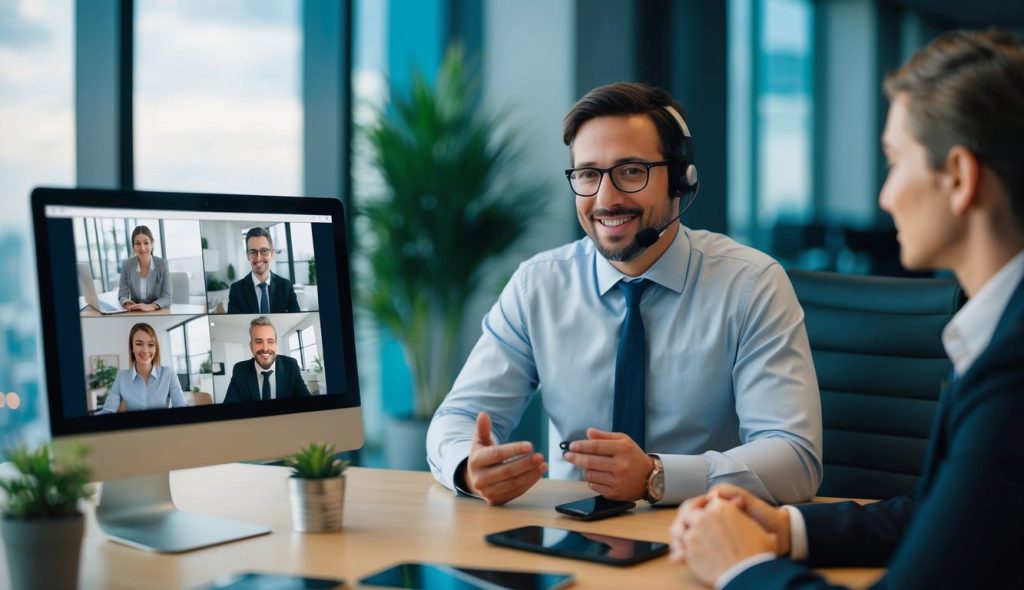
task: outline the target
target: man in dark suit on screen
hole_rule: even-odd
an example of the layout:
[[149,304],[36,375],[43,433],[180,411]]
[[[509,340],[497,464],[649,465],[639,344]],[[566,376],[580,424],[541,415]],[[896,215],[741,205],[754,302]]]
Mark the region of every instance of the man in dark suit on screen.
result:
[[261,314],[299,312],[299,307],[292,283],[288,280],[271,272],[270,268],[275,255],[272,238],[268,230],[262,227],[254,227],[246,233],[246,254],[251,266],[252,272],[230,286],[227,312],[234,314]]
[[955,369],[951,384],[941,396],[920,481],[914,493],[863,506],[854,502],[773,507],[735,486],[719,486],[683,505],[671,530],[673,555],[702,580],[723,589],[834,588],[808,567],[887,567],[876,587],[907,589],[1024,588],[1024,514],[1019,503],[1024,494],[1024,448],[1019,439],[1024,416],[1024,170],[1024,40],[1007,32],[993,31],[944,33],[886,79],[885,89],[892,103],[882,138],[889,171],[878,201],[892,215],[899,235],[901,261],[907,269],[950,268],[970,299],[943,330],[942,341]]
[[229,403],[309,396],[310,394],[301,376],[297,361],[291,357],[277,354],[277,346],[276,331],[268,317],[261,316],[252,320],[250,327],[250,343],[253,359],[236,363],[232,372],[232,377],[223,403]]

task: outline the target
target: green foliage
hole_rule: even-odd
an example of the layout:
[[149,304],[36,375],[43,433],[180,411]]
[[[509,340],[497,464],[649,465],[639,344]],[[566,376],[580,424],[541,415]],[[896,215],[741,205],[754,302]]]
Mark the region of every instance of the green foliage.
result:
[[307,447],[303,448],[298,452],[285,458],[285,464],[293,469],[293,477],[304,479],[324,479],[342,476],[350,462],[335,458],[335,446],[324,443],[310,443]]
[[90,389],[103,389],[107,392],[116,379],[118,372],[117,368],[106,364],[102,359],[97,361],[97,369],[88,376]]
[[207,277],[206,283],[208,291],[217,291],[227,289],[231,286],[221,281],[214,276],[211,275]]
[[209,355],[201,364],[199,368],[199,373],[204,374],[209,374],[213,372],[212,359]]
[[205,237],[201,237],[201,249],[205,250],[208,249],[208,239]]
[[322,362],[319,356],[315,356],[310,360],[309,367],[310,371],[314,373],[320,374],[324,371]]
[[311,257],[308,262],[308,285],[317,285],[317,271],[316,267],[315,258]]
[[236,270],[233,264],[229,263],[226,270],[227,278],[231,282],[235,281],[236,275]]
[[415,73],[410,91],[402,93],[392,87],[390,104],[385,106],[374,123],[362,131],[387,190],[385,195],[359,208],[361,248],[368,256],[371,276],[362,281],[361,302],[365,308],[401,341],[414,376],[415,417],[430,418],[454,381],[456,346],[464,308],[481,283],[484,264],[506,253],[533,221],[543,216],[541,188],[521,165],[522,145],[510,134],[499,131],[508,125],[507,111],[489,112],[477,100],[478,76],[467,70],[461,49],[449,49],[434,85]]
[[84,460],[87,452],[84,446],[78,445],[72,449],[71,457],[65,461],[50,461],[50,445],[43,445],[32,452],[21,446],[8,452],[8,458],[21,475],[12,479],[0,480],[0,488],[6,493],[6,504],[2,511],[6,517],[22,520],[57,518],[69,516],[77,513],[77,500],[89,498],[93,492],[88,488],[90,469]]

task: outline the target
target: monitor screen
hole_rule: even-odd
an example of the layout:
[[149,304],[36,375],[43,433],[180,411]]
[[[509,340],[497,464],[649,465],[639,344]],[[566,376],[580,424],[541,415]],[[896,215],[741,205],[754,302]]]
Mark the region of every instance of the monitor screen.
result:
[[109,479],[227,461],[281,457],[310,442],[332,442],[342,451],[362,446],[362,433],[345,226],[340,200],[332,199],[39,188],[32,195],[37,252],[50,425],[54,440],[81,439],[89,446],[98,478]]

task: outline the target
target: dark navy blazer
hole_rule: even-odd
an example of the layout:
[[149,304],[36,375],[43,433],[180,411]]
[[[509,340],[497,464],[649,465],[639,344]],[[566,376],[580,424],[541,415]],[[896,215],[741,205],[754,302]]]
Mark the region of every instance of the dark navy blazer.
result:
[[986,349],[963,376],[955,381],[941,398],[920,483],[914,493],[862,507],[853,502],[799,506],[807,524],[809,555],[807,564],[778,559],[754,566],[730,581],[726,590],[780,588],[833,588],[807,567],[884,566],[889,570],[875,588],[1024,588],[1024,444],[1019,436],[1024,428],[1024,281],[1015,290]]
[[[234,364],[231,380],[223,403],[232,403],[246,401],[261,401],[262,378],[257,376],[254,359],[250,359]],[[301,376],[297,361],[293,357],[278,355],[275,362],[274,372],[271,377],[276,379],[276,398],[297,397],[309,396],[310,394]]]
[[[260,314],[259,303],[251,272],[244,277],[230,286],[227,313],[236,314]],[[299,312],[299,307],[292,283],[288,280],[272,272],[272,278],[269,284],[269,313],[276,313]]]

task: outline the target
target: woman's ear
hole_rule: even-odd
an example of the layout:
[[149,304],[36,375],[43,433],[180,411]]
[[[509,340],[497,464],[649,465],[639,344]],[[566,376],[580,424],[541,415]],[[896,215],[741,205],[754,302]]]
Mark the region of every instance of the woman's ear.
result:
[[958,217],[965,215],[970,208],[978,204],[981,167],[980,162],[975,154],[962,145],[954,145],[949,151],[946,158],[943,183],[950,196],[950,204],[951,212]]

